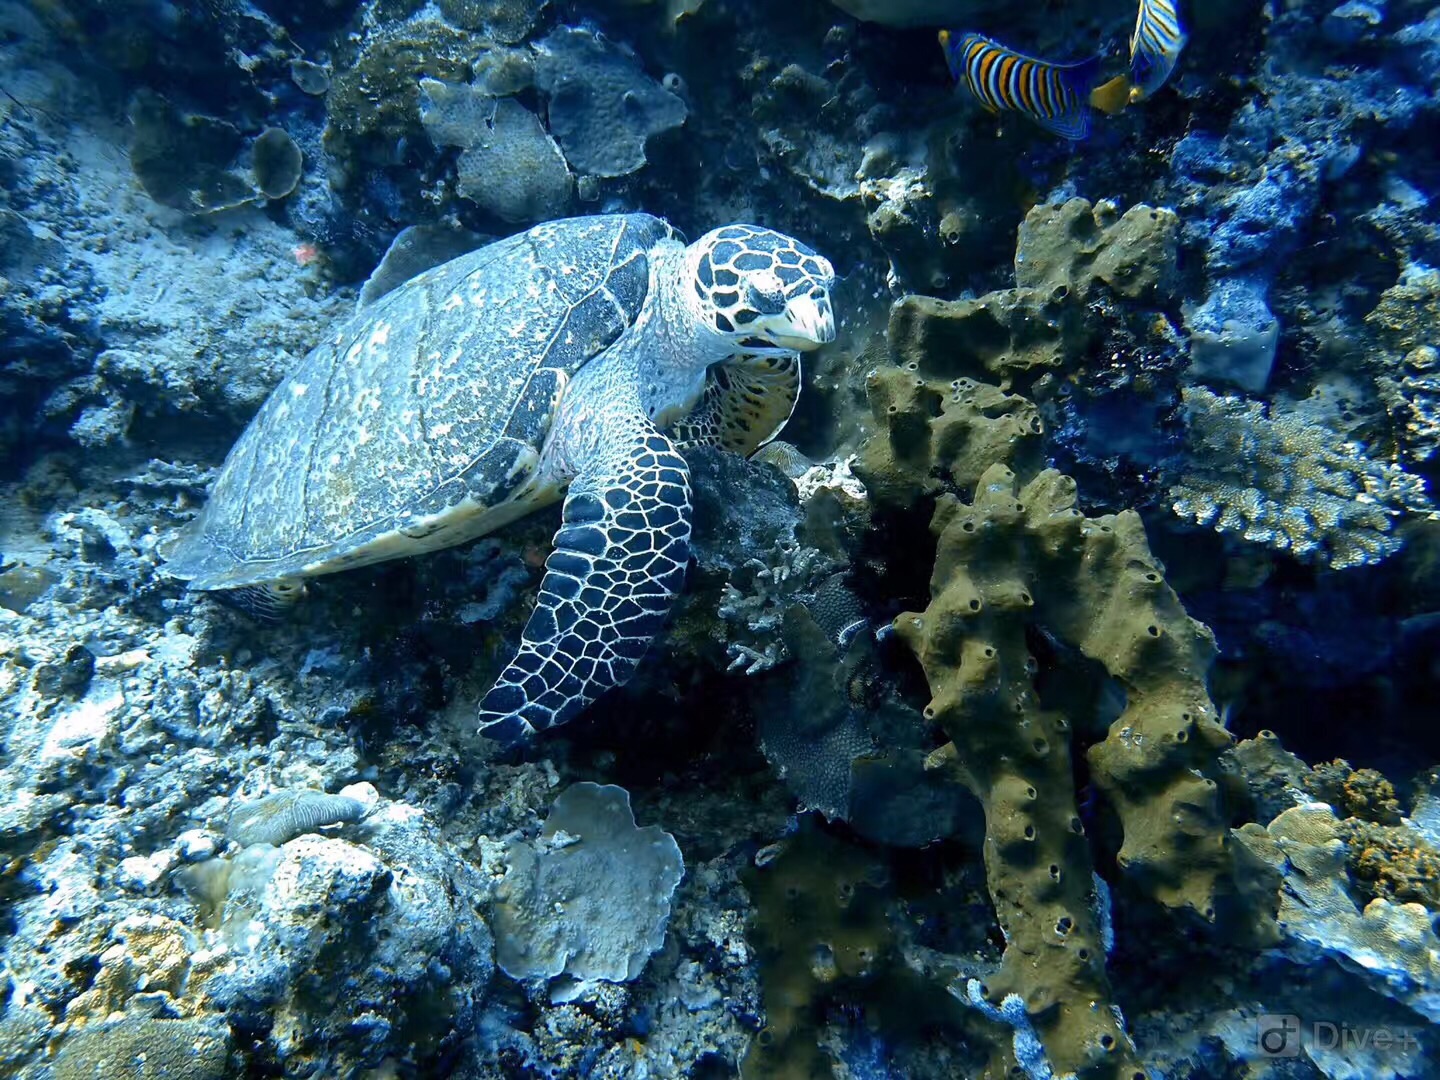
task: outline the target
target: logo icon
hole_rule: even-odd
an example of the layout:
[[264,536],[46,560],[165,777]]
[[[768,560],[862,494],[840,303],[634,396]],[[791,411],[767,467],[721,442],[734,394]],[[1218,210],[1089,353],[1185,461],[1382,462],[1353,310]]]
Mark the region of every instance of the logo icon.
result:
[[1297,1058],[1301,1052],[1301,1018],[1292,1014],[1267,1014],[1257,1017],[1256,1043],[1260,1056],[1268,1058]]

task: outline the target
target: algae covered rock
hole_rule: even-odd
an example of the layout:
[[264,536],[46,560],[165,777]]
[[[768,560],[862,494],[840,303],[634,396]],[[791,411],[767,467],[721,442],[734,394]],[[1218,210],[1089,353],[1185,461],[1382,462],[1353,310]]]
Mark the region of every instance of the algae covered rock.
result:
[[330,182],[341,189],[360,179],[366,166],[399,165],[406,143],[424,135],[420,113],[420,80],[428,78],[448,83],[464,83],[469,79],[476,50],[469,34],[437,18],[421,18],[385,25],[364,38],[349,64],[336,71],[326,99],[328,122],[322,140],[336,167]]
[[488,39],[505,44],[512,44],[523,40],[533,28],[549,0],[438,0],[438,8],[449,23],[464,30],[482,32]]
[[476,909],[490,891],[485,879],[438,836],[418,809],[388,803],[374,810],[363,826],[364,846],[339,839],[304,834],[279,848],[258,843],[233,856],[202,863],[188,870],[189,887],[212,927],[205,934],[211,963],[203,979],[191,977],[191,992],[225,1009],[231,1024],[264,1033],[265,1049],[298,1074],[307,1063],[326,1062],[334,1072],[377,1066],[387,1057],[401,1055],[428,1062],[446,1059],[475,1018],[476,1004],[492,974],[492,938]]

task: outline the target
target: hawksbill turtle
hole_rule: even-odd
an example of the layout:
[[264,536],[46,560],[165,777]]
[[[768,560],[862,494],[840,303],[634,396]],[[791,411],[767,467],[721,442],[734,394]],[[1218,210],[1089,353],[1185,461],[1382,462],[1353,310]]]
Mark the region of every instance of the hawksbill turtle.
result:
[[718,228],[690,244],[659,217],[626,213],[547,222],[427,270],[354,314],[311,352],[274,391],[226,458],[206,506],[167,553],[167,571],[196,590],[234,590],[249,603],[270,607],[293,601],[307,578],[468,542],[564,496],[562,519],[519,649],[480,703],[481,734],[507,743],[567,721],[605,690],[626,682],[662,624],[683,579],[689,548],[691,502],[687,467],[678,447],[709,442],[747,455],[769,440],[790,416],[800,387],[799,354],[834,339],[833,267],[803,243],[771,230],[741,223]]

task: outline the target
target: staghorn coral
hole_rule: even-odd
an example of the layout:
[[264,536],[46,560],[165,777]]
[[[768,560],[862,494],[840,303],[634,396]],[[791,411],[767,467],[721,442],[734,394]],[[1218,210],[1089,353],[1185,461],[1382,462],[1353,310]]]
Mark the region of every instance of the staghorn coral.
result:
[[1173,508],[1178,515],[1336,569],[1380,561],[1400,548],[1402,541],[1393,529],[1406,516],[1434,517],[1423,480],[1389,462],[1370,456],[1363,443],[1337,436],[1333,406],[1319,393],[1301,404],[1269,406],[1195,386],[1183,389],[1183,412],[1194,449],[1180,478],[1169,490]]

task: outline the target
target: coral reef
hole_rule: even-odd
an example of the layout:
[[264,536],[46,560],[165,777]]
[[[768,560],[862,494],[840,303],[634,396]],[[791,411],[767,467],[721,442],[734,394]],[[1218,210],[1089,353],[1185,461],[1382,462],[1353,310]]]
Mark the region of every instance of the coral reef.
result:
[[1383,995],[1405,1004],[1432,1022],[1436,1017],[1435,991],[1440,975],[1433,911],[1420,903],[1354,896],[1346,866],[1351,857],[1347,831],[1329,806],[1310,802],[1285,811],[1267,826],[1248,824],[1236,833],[1238,840],[1285,875],[1278,918],[1287,955],[1301,965],[1320,957],[1332,957],[1376,988]]
[[434,141],[463,148],[457,163],[457,192],[508,223],[530,223],[562,216],[573,187],[571,174],[559,149],[534,114],[510,98],[494,98],[474,84],[455,86],[431,79],[421,79],[420,116],[427,131]]
[[[933,28],[975,28],[1034,56],[1124,69],[1136,0],[1078,4],[846,0],[785,5],[613,0],[0,1],[0,921],[0,1073],[26,1080],[110,1076],[827,1077],[1087,1076],[1411,1078],[1436,1074],[1440,803],[1435,791],[1440,525],[1432,505],[1440,431],[1440,164],[1434,151],[1440,21],[1419,2],[1179,5],[1188,41],[1167,86],[1066,147],[956,95]],[[270,389],[335,321],[413,275],[533,220],[630,209],[659,213],[693,237],[724,221],[754,221],[799,235],[836,263],[839,341],[807,359],[795,416],[757,460],[687,448],[697,507],[686,596],[637,681],[508,759],[474,738],[474,706],[529,612],[557,519],[540,514],[463,549],[327,578],[284,622],[258,623],[159,576],[160,549],[202,502],[218,463]],[[1263,1039],[1294,1019],[1300,1035],[1276,1059]]]

